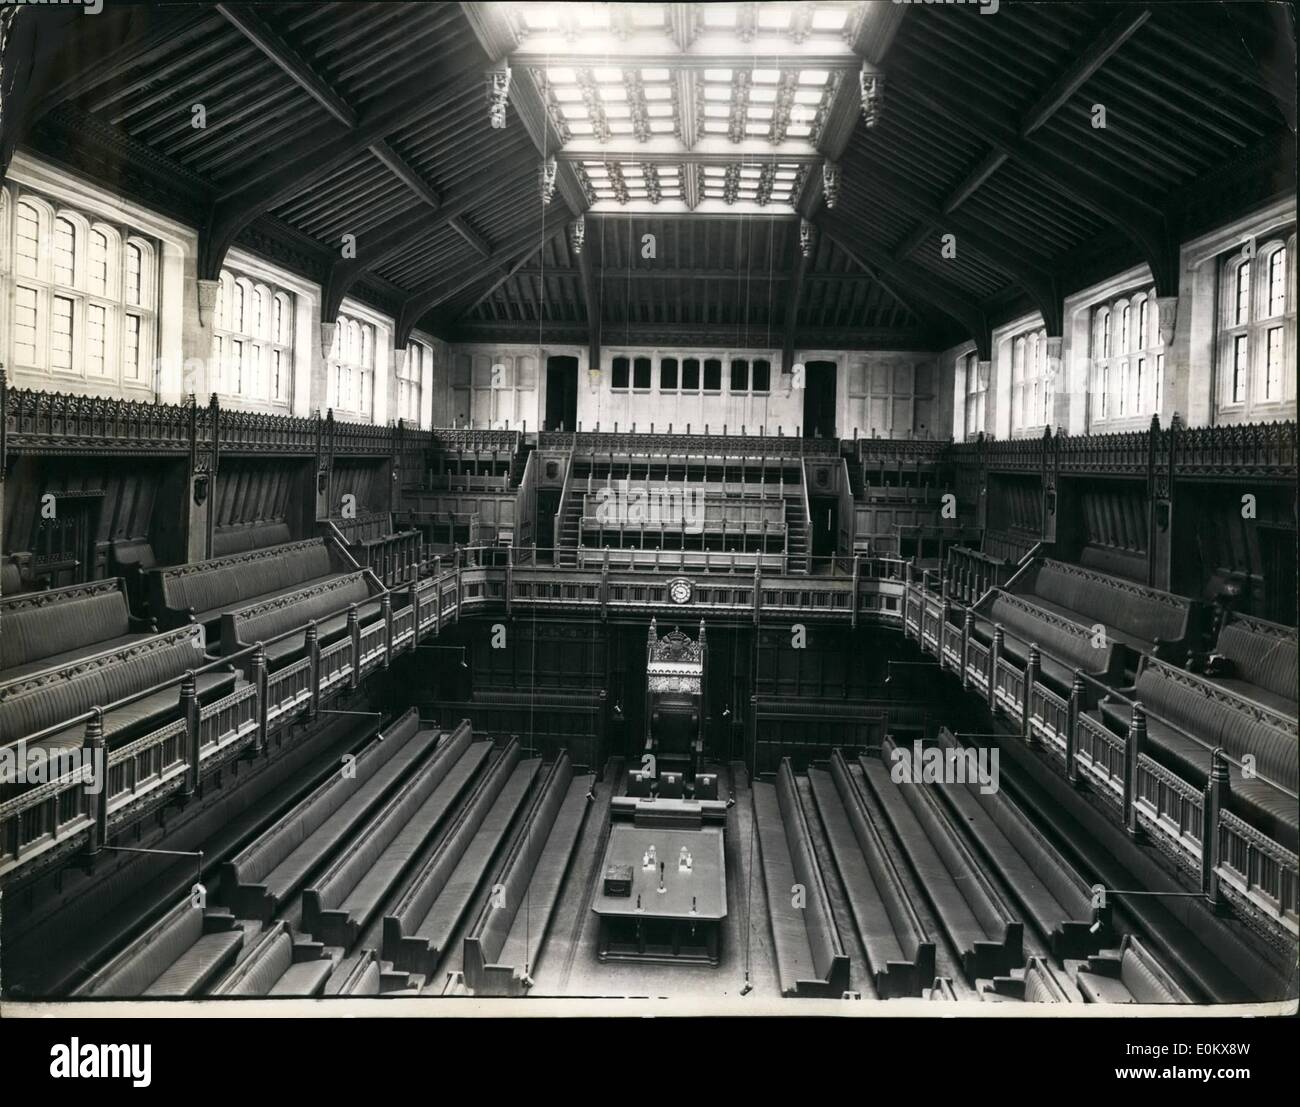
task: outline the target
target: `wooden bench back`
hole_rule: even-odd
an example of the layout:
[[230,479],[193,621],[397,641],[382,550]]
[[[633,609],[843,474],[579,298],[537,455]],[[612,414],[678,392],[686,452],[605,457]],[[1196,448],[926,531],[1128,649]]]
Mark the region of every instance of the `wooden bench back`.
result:
[[154,570],[148,574],[151,611],[204,612],[236,607],[245,600],[279,590],[287,591],[331,573],[333,568],[324,539],[316,538],[256,551]]
[[1107,575],[1086,568],[1044,558],[1038,565],[1037,572],[1030,577],[1033,594],[1077,613],[1086,621],[1102,623],[1121,632],[1149,642],[1159,639],[1170,642],[1179,641],[1187,635],[1195,601]]
[[128,607],[122,579],[105,580],[41,592],[26,593],[0,599],[0,680],[4,670],[126,635],[130,628]]
[[992,595],[987,614],[989,620],[1002,625],[1007,632],[1029,644],[1037,644],[1041,653],[1064,665],[1091,673],[1111,671],[1116,643],[1107,637],[1104,647],[1094,647],[1091,630],[1037,607],[1018,596],[997,589]]
[[1245,700],[1220,686],[1195,674],[1148,656],[1143,658],[1132,699],[1141,702],[1147,711],[1212,748],[1221,746],[1231,756],[1238,759],[1247,754],[1256,757],[1256,770],[1260,777],[1295,792],[1300,784],[1300,767],[1297,763],[1297,726],[1294,720]]
[[236,645],[266,641],[310,622],[325,619],[347,609],[350,605],[363,603],[370,595],[368,583],[363,572],[355,572],[322,581],[303,589],[287,593],[259,604],[222,615],[222,642],[224,650],[234,649]]
[[187,626],[137,641],[117,649],[91,655],[55,669],[47,670],[0,686],[0,740],[12,742],[76,716],[97,706],[101,707],[174,678],[205,663],[198,626]]
[[1297,629],[1235,613],[1230,615],[1219,633],[1215,651],[1233,662],[1237,677],[1277,695],[1294,700],[1297,696]]
[[290,542],[292,537],[288,523],[280,520],[231,524],[215,528],[213,538],[213,556],[218,557],[251,551]]

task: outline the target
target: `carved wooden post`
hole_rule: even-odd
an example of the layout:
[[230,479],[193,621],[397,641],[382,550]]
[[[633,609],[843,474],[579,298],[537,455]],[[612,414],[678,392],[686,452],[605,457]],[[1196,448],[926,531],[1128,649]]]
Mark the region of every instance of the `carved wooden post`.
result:
[[989,653],[988,674],[988,701],[990,712],[996,715],[996,681],[999,663],[1004,643],[1004,632],[1002,627],[999,623],[995,628]]
[[756,563],[754,571],[754,592],[752,608],[753,620],[753,624],[757,627],[760,621],[761,605],[761,590],[762,586],[761,565]]
[[107,839],[108,781],[107,752],[104,734],[102,709],[95,708],[92,717],[87,721],[84,736],[84,748],[90,758],[91,771],[95,787],[92,792],[84,779],[82,787],[88,815],[91,821],[88,838],[87,854],[94,856],[102,850]]
[[321,695],[321,682],[319,634],[315,620],[308,623],[305,634],[305,648],[309,663],[309,679],[310,695],[308,717],[314,720],[318,714]]
[[459,556],[456,561],[455,572],[455,593],[456,599],[453,616],[453,621],[458,624],[463,593],[461,587],[462,571]]
[[263,643],[259,641],[256,645],[250,661],[250,678],[256,687],[257,705],[258,733],[256,739],[255,749],[260,752],[265,751],[268,744],[268,725],[269,715],[268,692],[268,671],[266,654]]
[[200,764],[200,707],[194,670],[186,671],[180,689],[180,703],[182,715],[186,723],[186,745],[188,764],[184,795],[188,796],[193,795],[198,788]]
[[969,646],[973,634],[974,620],[974,613],[968,608],[964,615],[962,632],[960,677],[963,690],[970,688],[969,673]]
[[1022,716],[1023,736],[1027,743],[1033,744],[1034,736],[1031,723],[1032,701],[1032,692],[1033,686],[1039,675],[1041,664],[1041,656],[1037,644],[1031,643],[1024,678],[1024,685],[1022,699]]
[[382,667],[385,671],[389,668],[391,659],[393,642],[392,623],[392,601],[390,592],[385,592],[381,600],[381,616],[385,625],[384,646],[384,651]]
[[1139,758],[1145,744],[1146,732],[1145,709],[1141,703],[1135,702],[1132,709],[1132,715],[1125,746],[1125,763],[1123,801],[1125,826],[1126,832],[1133,837],[1138,837],[1141,833],[1137,818],[1137,782]]
[[361,651],[359,613],[357,605],[353,603],[348,606],[347,617],[347,631],[351,646],[352,666],[349,687],[355,690],[360,684]]
[[1084,710],[1086,687],[1081,670],[1075,669],[1071,691],[1067,707],[1067,716],[1065,742],[1065,773],[1067,781],[1072,785],[1078,785],[1078,777],[1076,757],[1077,753],[1077,735],[1080,717]]
[[[852,566],[852,586],[851,609],[851,627],[856,628],[858,624],[860,566],[861,556],[854,552]],[[756,599],[757,597],[757,580],[756,582]]]
[[1202,828],[1202,890],[1213,907],[1217,909],[1221,907],[1218,868],[1221,862],[1221,840],[1219,829],[1220,817],[1228,802],[1230,785],[1229,766],[1222,747],[1215,749],[1212,754],[1210,769],[1203,795]]
[[421,616],[420,609],[420,599],[417,579],[411,580],[408,586],[409,608],[412,618],[412,628],[413,634],[411,648],[417,648],[421,637],[420,620]]

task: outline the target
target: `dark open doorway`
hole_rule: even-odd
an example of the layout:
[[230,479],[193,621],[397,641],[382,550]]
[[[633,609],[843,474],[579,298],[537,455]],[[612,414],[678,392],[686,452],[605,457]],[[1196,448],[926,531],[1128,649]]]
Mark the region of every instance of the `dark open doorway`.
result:
[[552,431],[563,430],[571,431],[576,429],[578,361],[574,356],[552,356],[547,359],[546,400],[544,430]]
[[821,361],[809,361],[805,366],[803,425],[803,436],[807,438],[832,438],[836,436],[835,420],[837,368],[835,362]]

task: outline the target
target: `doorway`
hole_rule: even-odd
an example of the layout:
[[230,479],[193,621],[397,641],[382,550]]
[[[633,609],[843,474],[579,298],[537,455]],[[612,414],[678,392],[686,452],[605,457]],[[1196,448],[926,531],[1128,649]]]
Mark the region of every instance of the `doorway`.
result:
[[572,356],[551,356],[547,361],[545,418],[543,429],[549,431],[574,431],[576,427],[578,360]]
[[835,418],[837,365],[832,361],[810,361],[805,364],[805,380],[803,418],[803,437],[808,438],[836,438]]

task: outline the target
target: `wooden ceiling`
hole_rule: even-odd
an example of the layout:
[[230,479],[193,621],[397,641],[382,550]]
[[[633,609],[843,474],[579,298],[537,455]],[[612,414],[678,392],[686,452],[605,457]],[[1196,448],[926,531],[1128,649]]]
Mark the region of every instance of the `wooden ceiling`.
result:
[[[215,276],[232,244],[255,251],[321,282],[326,320],[350,294],[394,315],[400,341],[417,325],[451,339],[673,344],[681,342],[778,347],[939,348],[971,337],[986,351],[993,324],[1037,308],[1056,334],[1066,293],[1144,260],[1163,295],[1176,291],[1178,241],[1295,186],[1295,32],[1289,4],[1076,4],[918,5],[871,3],[607,6],[552,4],[554,26],[502,4],[305,3],[108,5],[95,17],[69,6],[6,8],[2,163],[19,143],[200,228],[200,277]],[[504,129],[490,125],[486,74],[505,65],[512,71]],[[864,119],[859,70],[883,76],[872,127]],[[544,155],[557,155],[554,198],[544,204],[539,174]],[[823,188],[823,162],[840,167],[833,208]],[[956,235],[957,257],[941,257],[942,235]],[[356,258],[340,256],[347,235],[356,235]],[[571,238],[577,217],[584,216],[582,251]],[[1106,127],[1094,127],[1095,105],[1105,106]]]

